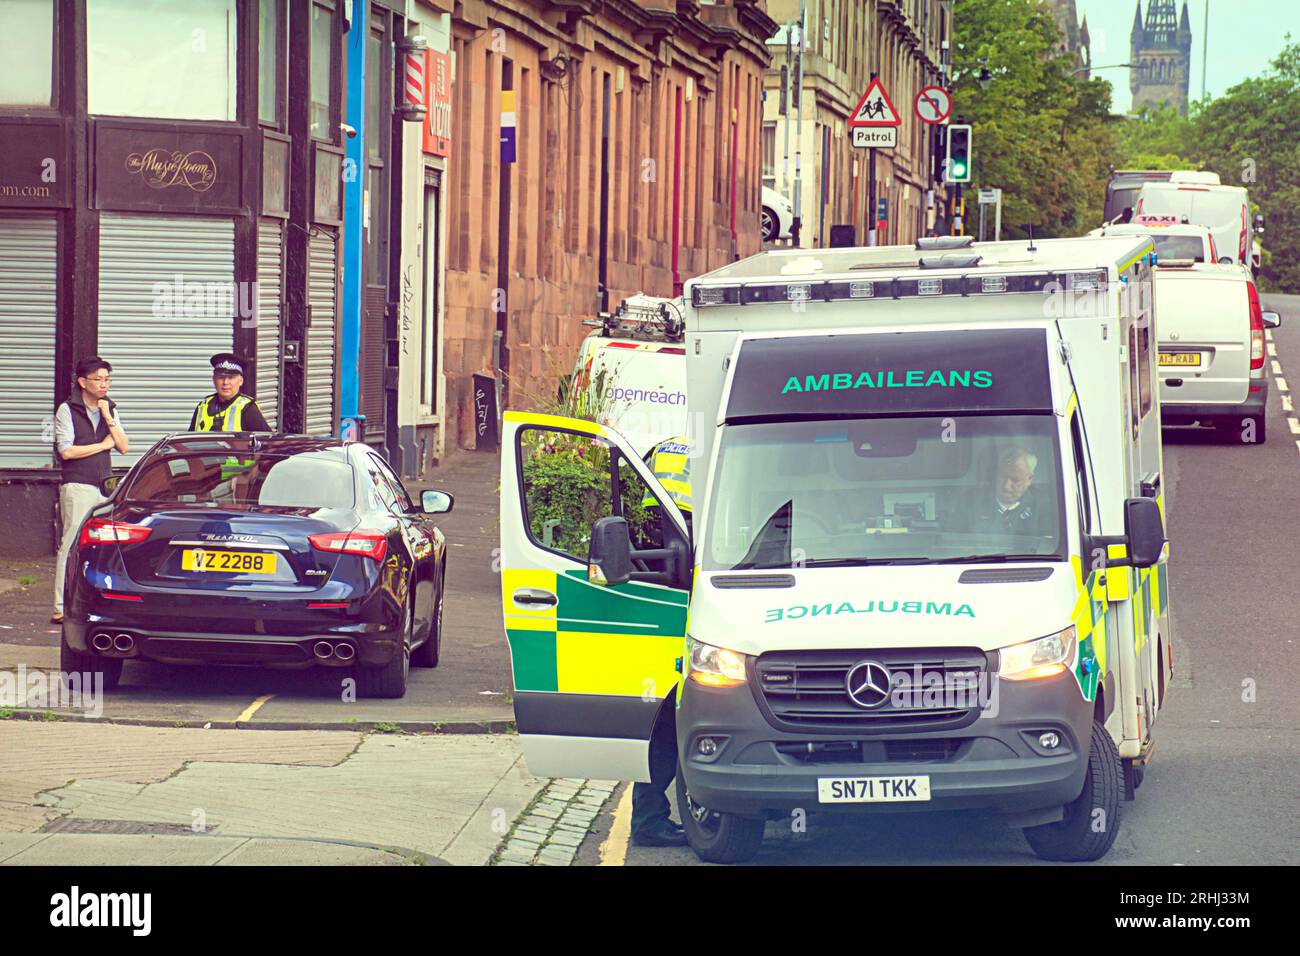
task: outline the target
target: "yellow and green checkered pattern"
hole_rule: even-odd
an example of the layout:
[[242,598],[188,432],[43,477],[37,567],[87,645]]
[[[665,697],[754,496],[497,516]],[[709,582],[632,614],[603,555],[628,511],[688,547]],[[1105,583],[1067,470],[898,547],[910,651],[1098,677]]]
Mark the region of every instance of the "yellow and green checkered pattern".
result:
[[[558,572],[541,569],[508,569],[503,572],[503,612],[512,658],[516,691],[529,691],[663,697],[679,678],[675,662],[683,654],[688,595],[684,590],[634,582],[614,587],[601,587],[587,583],[585,570]],[[511,597],[520,588],[534,588],[557,594],[557,606],[521,609]]]

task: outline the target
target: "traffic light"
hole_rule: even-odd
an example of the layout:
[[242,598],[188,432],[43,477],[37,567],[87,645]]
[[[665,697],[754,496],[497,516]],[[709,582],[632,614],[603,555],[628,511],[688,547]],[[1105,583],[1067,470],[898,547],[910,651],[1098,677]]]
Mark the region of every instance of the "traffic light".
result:
[[950,125],[948,129],[944,179],[946,183],[962,184],[971,182],[971,151],[972,129],[970,125]]

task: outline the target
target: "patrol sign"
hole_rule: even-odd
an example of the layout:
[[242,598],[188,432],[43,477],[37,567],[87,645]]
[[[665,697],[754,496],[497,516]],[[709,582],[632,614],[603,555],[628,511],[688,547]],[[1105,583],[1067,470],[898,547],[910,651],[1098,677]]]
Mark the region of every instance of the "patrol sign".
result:
[[893,148],[897,146],[897,127],[852,127],[852,146],[856,148]]

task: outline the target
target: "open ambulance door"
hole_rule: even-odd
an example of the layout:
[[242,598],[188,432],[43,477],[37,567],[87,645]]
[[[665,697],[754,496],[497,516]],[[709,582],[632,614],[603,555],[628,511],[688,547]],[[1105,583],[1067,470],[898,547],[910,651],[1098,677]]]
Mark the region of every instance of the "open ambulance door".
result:
[[[613,430],[591,422],[541,414],[507,411],[504,417],[500,501],[502,598],[505,628],[512,659],[516,723],[528,769],[537,776],[649,781],[649,741],[659,713],[681,679],[692,559],[688,531],[682,515],[631,446]],[[609,515],[626,519],[632,550],[632,580],[608,587],[589,580],[588,557],[594,522]]]

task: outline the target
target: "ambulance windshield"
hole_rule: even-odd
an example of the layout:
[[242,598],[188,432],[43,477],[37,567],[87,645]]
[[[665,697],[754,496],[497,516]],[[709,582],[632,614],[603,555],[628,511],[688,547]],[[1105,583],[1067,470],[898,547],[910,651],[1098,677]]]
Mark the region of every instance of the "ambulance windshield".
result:
[[704,558],[708,570],[957,562],[1063,559],[1064,515],[1055,417],[1047,414],[808,420],[734,425],[722,428]]

